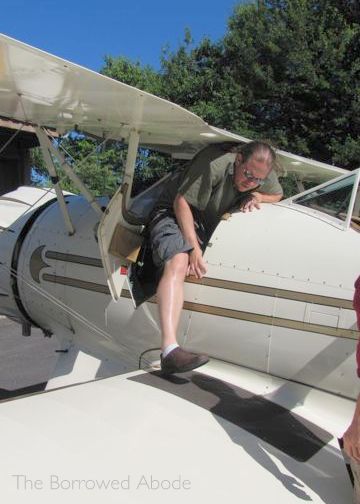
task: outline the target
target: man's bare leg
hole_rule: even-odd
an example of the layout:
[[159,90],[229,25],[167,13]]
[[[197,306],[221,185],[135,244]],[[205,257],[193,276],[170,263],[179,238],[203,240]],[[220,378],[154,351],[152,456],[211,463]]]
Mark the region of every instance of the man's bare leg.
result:
[[162,336],[162,350],[172,344],[176,343],[177,331],[184,299],[184,282],[188,267],[189,257],[187,253],[178,253],[165,263],[164,271],[157,290],[157,299],[159,310],[160,321]]
[[179,253],[166,263],[157,291],[162,337],[161,369],[163,374],[179,373],[192,370],[207,363],[209,359],[206,355],[192,353],[185,350],[178,346],[176,338],[182,308],[184,299],[184,282],[189,266],[189,256],[185,253]]

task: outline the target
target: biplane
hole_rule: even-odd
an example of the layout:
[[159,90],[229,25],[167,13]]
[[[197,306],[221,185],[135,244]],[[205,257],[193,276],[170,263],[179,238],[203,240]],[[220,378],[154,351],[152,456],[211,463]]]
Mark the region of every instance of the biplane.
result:
[[[259,212],[233,214],[218,225],[204,253],[209,273],[201,280],[188,277],[178,340],[186,349],[208,353],[212,360],[200,370],[165,378],[158,371],[160,333],[154,296],[140,302],[133,287],[134,264],[120,246],[142,235],[144,218],[161,188],[162,180],[132,199],[131,190],[139,147],[168,154],[173,159],[191,159],[200,149],[214,143],[242,144],[250,140],[210,125],[182,107],[1,35],[0,40],[0,116],[35,128],[52,184],[51,188],[22,187],[0,198],[0,313],[20,323],[27,335],[34,326],[59,339],[59,363],[44,392],[0,403],[0,415],[3,437],[1,469],[1,492],[8,502],[61,500],[66,496],[75,502],[142,502],[225,501],[293,503],[304,500],[337,504],[351,501],[351,485],[337,440],[350,422],[357,392],[354,351],[359,334],[352,305],[353,285],[359,273],[360,235],[360,169],[351,172],[278,150],[284,177],[294,177],[298,191],[277,204],[264,204]],[[121,186],[112,199],[94,196],[80,179],[52,137],[76,129],[99,139],[120,141],[127,145],[127,159]],[[77,185],[79,196],[62,191],[57,172],[60,166]],[[114,251],[114,235],[119,231],[120,253]]]

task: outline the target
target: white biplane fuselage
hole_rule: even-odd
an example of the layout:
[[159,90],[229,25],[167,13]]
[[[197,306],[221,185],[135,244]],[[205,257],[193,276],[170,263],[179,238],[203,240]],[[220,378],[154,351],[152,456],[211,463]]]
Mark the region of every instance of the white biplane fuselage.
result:
[[[74,126],[99,137],[125,140],[129,146],[123,185],[131,186],[138,145],[149,146],[178,158],[190,158],[201,148],[213,142],[247,142],[244,138],[209,126],[196,116],[175,105],[62,60],[5,37],[0,36],[0,115],[35,126],[55,190],[23,187],[0,198],[0,313],[20,322],[28,332],[32,325],[43,329],[45,335],[55,334],[59,340],[60,358],[56,376],[49,387],[147,368],[159,357],[160,333],[155,299],[151,299],[135,309],[123,260],[111,255],[110,244],[116,225],[120,224],[139,234],[141,226],[127,222],[124,210],[145,196],[140,194],[133,202],[120,189],[110,202],[105,198],[94,199],[74,176],[82,195],[63,194],[57,180],[55,157],[72,173],[49,139],[48,127],[56,129],[60,134]],[[255,394],[272,392],[271,400],[291,410],[310,397],[312,414],[301,412],[313,421],[322,417],[320,405],[338,404],[338,410],[321,425],[330,430],[336,424],[341,430],[350,418],[351,402],[357,395],[354,352],[358,336],[355,314],[352,308],[353,284],[359,273],[360,234],[360,169],[352,173],[279,151],[279,157],[287,173],[321,185],[275,204],[264,204],[261,210],[246,214],[236,213],[218,225],[205,252],[209,273],[200,281],[189,277],[185,285],[185,302],[179,329],[179,343],[189,349],[208,353],[213,361],[190,380],[200,389],[217,390],[218,382],[202,380],[207,375],[222,382],[221,403],[228,408],[239,399],[240,389],[230,389],[229,385],[246,386]],[[322,471],[340,481],[344,473],[324,467],[323,462],[339,456],[333,445],[315,464],[319,478]],[[207,397],[194,392],[194,403],[204,406]],[[145,373],[123,375],[142,384]],[[139,387],[122,382],[125,395]],[[138,421],[129,411],[128,426]],[[234,419],[228,411],[223,418],[231,423]],[[334,496],[343,495],[334,482]],[[210,410],[222,416],[218,404]],[[277,502],[290,502],[286,493]],[[239,432],[231,431],[234,439],[239,439]],[[158,392],[147,396],[150,403]],[[162,389],[160,382],[150,386]],[[191,410],[195,422],[197,410]]]
[[[179,331],[179,342],[189,349],[207,352],[212,357],[349,397],[356,396],[356,381],[354,377],[354,352],[357,336],[355,313],[352,308],[353,284],[357,271],[360,236],[355,224],[333,216],[316,209],[295,203],[301,195],[276,205],[263,205],[261,210],[247,214],[239,213],[218,225],[205,254],[208,265],[208,274],[201,282],[189,277],[185,289],[185,303]],[[160,339],[156,302],[152,299],[135,309],[126,280],[120,298],[116,301],[111,298],[99,250],[97,231],[100,218],[82,196],[66,195],[67,207],[76,232],[69,236],[54,194],[41,189],[21,188],[0,200],[1,215],[14,216],[1,233],[1,312],[14,319],[41,327],[47,333],[54,333],[63,340],[62,348],[67,349],[74,345],[99,358],[119,361],[126,370],[136,369],[142,352],[159,347]],[[355,173],[341,178],[358,194],[359,175]],[[337,186],[338,182],[328,182],[328,191]],[[26,211],[28,205],[41,199],[30,211]],[[117,275],[126,277],[126,271],[120,268]],[[144,357],[143,366],[150,360]]]

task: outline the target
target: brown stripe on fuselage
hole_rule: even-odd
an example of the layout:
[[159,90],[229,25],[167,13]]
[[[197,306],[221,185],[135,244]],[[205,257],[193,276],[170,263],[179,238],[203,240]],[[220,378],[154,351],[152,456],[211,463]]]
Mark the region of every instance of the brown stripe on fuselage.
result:
[[212,287],[230,290],[245,292],[254,294],[280,298],[290,300],[341,308],[353,310],[352,301],[344,299],[294,291],[289,290],[243,283],[220,279],[210,278],[203,278],[199,280],[195,278],[189,277],[186,282]]
[[[316,324],[309,323],[288,319],[235,310],[226,308],[185,301],[183,308],[186,310],[216,316],[241,320],[245,321],[290,329],[316,333],[336,337],[352,339],[358,339],[360,334],[359,332],[355,330],[338,328]],[[121,297],[131,299],[130,291],[123,289]],[[156,303],[155,296],[146,302]]]

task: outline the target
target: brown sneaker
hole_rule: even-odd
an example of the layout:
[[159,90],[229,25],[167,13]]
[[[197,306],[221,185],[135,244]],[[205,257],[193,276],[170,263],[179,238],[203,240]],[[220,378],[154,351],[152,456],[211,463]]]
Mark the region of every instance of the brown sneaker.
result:
[[184,350],[179,347],[177,347],[173,350],[164,358],[160,355],[161,361],[161,370],[163,374],[181,373],[192,370],[206,364],[209,360],[208,356],[201,354],[192,353]]

